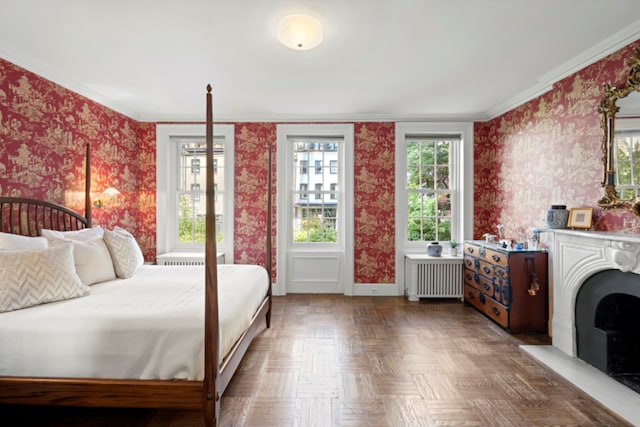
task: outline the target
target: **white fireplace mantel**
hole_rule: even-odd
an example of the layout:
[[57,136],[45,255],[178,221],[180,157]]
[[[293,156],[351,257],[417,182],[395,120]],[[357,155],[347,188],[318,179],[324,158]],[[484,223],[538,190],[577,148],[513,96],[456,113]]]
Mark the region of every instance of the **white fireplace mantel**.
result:
[[578,231],[568,230],[553,230],[551,262],[552,286],[552,345],[572,357],[577,357],[575,314],[575,303],[578,292],[585,280],[595,273],[605,270],[613,269],[640,274],[640,235],[608,232]]

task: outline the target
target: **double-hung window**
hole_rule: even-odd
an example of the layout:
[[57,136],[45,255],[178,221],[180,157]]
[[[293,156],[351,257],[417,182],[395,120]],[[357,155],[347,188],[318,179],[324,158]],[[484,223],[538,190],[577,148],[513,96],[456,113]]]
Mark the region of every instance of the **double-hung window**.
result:
[[206,190],[206,169],[212,166],[214,174],[216,240],[218,252],[224,254],[226,263],[233,262],[233,157],[234,135],[233,125],[214,125],[214,152],[213,165],[207,165],[206,152],[205,125],[157,125],[157,150],[156,154],[157,168],[157,255],[188,252],[204,254]]
[[462,241],[466,224],[470,223],[463,213],[463,206],[472,206],[472,194],[465,195],[463,190],[464,168],[463,159],[472,155],[472,125],[460,123],[430,123],[396,123],[396,241],[399,252],[423,252],[428,243],[434,241],[442,242],[446,246],[450,240]]

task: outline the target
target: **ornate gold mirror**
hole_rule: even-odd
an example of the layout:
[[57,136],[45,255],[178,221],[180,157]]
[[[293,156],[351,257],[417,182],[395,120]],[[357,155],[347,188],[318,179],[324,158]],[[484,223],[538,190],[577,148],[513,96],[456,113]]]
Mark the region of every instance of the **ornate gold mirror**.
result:
[[629,207],[635,215],[640,217],[640,46],[637,46],[633,56],[627,61],[630,68],[626,84],[623,88],[613,87],[608,84],[604,84],[604,94],[598,109],[601,114],[601,126],[604,132],[602,143],[604,174],[602,184],[605,189],[605,195],[598,201],[598,205],[605,208]]

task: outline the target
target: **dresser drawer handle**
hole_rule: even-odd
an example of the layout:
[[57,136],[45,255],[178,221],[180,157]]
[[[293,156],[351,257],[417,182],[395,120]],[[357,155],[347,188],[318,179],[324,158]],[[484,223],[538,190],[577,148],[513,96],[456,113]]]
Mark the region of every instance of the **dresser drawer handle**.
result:
[[480,263],[478,259],[475,259],[474,262],[474,267],[477,269],[481,268],[480,267]]
[[492,311],[496,316],[500,315],[500,311],[495,307],[492,307]]
[[476,272],[474,275],[474,279],[473,277],[475,283],[480,283],[480,277]]
[[472,260],[467,258],[466,260],[465,258],[465,264],[469,267],[471,267],[473,265],[473,261]]
[[486,303],[485,299],[485,295],[481,293],[479,295],[479,299],[482,304],[485,304]]
[[467,249],[470,254],[473,254],[474,252],[474,251],[473,247],[468,247],[468,249]]
[[471,300],[475,299],[475,296],[473,292],[468,292],[468,298]]
[[500,257],[500,256],[494,254],[493,256],[492,254],[492,258],[495,262],[499,262],[501,258]]
[[488,291],[492,288],[491,287],[488,283],[484,282],[483,284],[483,288],[487,291]]
[[483,272],[484,270],[485,274],[489,274],[491,273],[491,269],[489,267],[485,266],[484,268],[483,266]]

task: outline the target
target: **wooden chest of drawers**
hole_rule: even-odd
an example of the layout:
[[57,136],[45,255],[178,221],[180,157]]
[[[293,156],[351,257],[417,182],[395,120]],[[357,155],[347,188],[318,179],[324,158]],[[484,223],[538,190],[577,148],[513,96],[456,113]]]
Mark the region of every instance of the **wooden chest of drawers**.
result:
[[503,249],[496,245],[474,240],[464,242],[464,300],[509,331],[514,333],[529,332],[547,333],[548,321],[547,253],[542,251],[520,251]]

